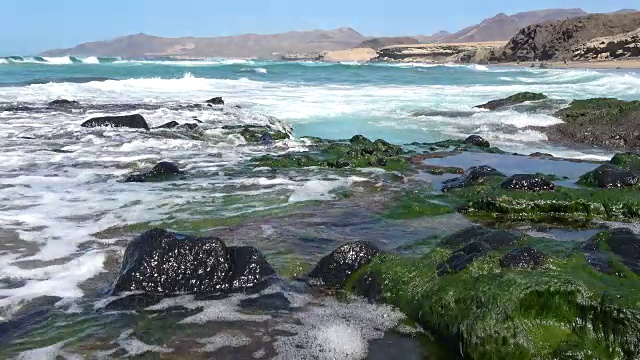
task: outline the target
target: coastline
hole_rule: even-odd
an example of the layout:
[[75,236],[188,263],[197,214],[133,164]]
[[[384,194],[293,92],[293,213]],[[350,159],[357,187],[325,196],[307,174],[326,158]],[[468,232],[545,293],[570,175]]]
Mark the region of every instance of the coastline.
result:
[[640,59],[625,59],[623,60],[614,60],[592,61],[572,61],[565,63],[561,61],[543,62],[523,62],[517,63],[513,62],[503,63],[498,63],[486,64],[493,67],[502,66],[527,67],[534,67],[538,68],[543,64],[549,69],[640,69]]

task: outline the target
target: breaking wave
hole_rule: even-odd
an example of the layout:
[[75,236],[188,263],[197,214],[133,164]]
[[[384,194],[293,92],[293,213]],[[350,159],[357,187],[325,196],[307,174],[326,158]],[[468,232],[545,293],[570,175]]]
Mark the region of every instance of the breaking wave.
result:
[[94,57],[96,56],[84,57],[67,56],[57,57],[36,57],[14,56],[10,56],[8,57],[0,57],[0,64],[40,64],[59,65],[82,64],[107,64],[116,62],[122,59],[118,57]]

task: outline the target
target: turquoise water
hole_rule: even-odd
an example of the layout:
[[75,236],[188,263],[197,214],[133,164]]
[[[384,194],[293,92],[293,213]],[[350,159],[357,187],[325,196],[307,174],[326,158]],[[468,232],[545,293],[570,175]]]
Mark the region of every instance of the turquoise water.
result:
[[[213,232],[231,244],[253,245],[262,250],[273,264],[282,265],[294,259],[310,264],[340,243],[359,238],[370,239],[386,249],[470,225],[461,215],[404,222],[383,221],[376,214],[387,196],[379,188],[400,188],[405,185],[373,170],[325,171],[314,169],[284,171],[250,167],[249,160],[255,156],[309,150],[309,144],[299,138],[304,134],[341,140],[359,134],[401,144],[436,141],[478,134],[504,150],[526,154],[539,151],[565,157],[607,160],[612,154],[599,149],[562,147],[548,142],[544,133],[531,127],[550,126],[560,121],[550,115],[573,99],[604,96],[640,100],[640,74],[630,71],[560,70],[473,66],[402,64],[325,64],[213,59],[197,61],[133,60],[90,58],[20,58],[0,58],[0,309],[0,325],[34,300],[49,296],[46,308],[67,324],[81,323],[100,306],[129,238],[153,225],[186,232]],[[290,295],[307,303],[327,304],[329,311],[305,305],[305,311],[285,317],[290,323],[278,323],[284,331],[314,334],[318,327],[333,330],[331,341],[350,338],[366,353],[367,341],[382,336],[370,328],[389,328],[379,320],[399,316],[391,310],[363,304],[346,308],[329,298],[317,298],[307,293]],[[212,331],[207,321],[230,321],[214,317],[216,308],[223,307],[233,321],[263,321],[247,315],[234,314],[236,297],[224,303],[205,302],[210,319],[201,324],[166,335],[172,340],[151,336],[146,341],[157,347],[146,348],[131,338],[131,329],[163,327],[132,317],[117,320],[100,316],[100,321],[115,321],[102,329],[68,329],[67,336],[105,347],[118,346],[132,354],[131,347],[162,352],[165,345],[183,347]],[[562,165],[562,174],[573,178],[596,166],[590,163],[579,164],[539,160],[521,161],[522,157],[460,155],[431,162],[464,167],[487,162],[507,174],[528,170],[546,172]],[[199,122],[197,133],[168,130],[86,129],[79,124],[95,115],[141,113],[152,128],[173,120],[181,124]],[[224,131],[224,126],[249,124],[293,131],[294,137],[271,146],[248,145],[239,135]],[[173,161],[189,175],[185,180],[160,183],[129,184],[121,182],[128,174],[149,168],[161,160]],[[535,111],[527,105],[490,113],[473,106],[522,91],[543,92],[554,99]],[[28,325],[20,349],[46,351],[29,353],[30,358],[61,352],[66,343],[44,323],[39,339],[30,338]],[[47,102],[58,99],[76,100],[81,104],[71,109],[48,108]],[[253,342],[265,335],[251,326],[234,323]],[[192,105],[222,95],[227,105],[213,108]],[[421,174],[407,181],[438,184],[443,178]],[[286,342],[264,351],[276,353],[296,343]],[[352,198],[335,195],[346,190],[367,195]],[[70,344],[69,353],[83,352]],[[194,299],[184,299],[191,310]]]

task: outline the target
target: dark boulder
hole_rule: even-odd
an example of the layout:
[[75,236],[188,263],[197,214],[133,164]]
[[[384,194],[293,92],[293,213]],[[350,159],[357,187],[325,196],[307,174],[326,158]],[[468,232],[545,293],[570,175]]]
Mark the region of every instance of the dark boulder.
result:
[[275,141],[271,135],[267,133],[261,135],[258,141],[259,144],[262,145],[271,145],[275,144]]
[[205,101],[205,103],[215,105],[224,105],[224,100],[221,98],[223,97],[215,97]]
[[124,256],[120,273],[113,289],[114,294],[131,291],[140,291],[150,294],[167,295],[192,293],[203,294],[218,293],[228,290],[227,277],[232,268],[229,258],[228,250],[224,242],[217,238],[198,238],[169,232],[163,229],[152,229],[138,236],[127,245]]
[[549,98],[543,94],[539,93],[526,92],[522,92],[508,97],[503,99],[493,100],[481,105],[475,106],[477,108],[481,108],[491,110],[496,110],[503,107],[511,106],[531,101],[540,101]]
[[579,183],[590,186],[594,186],[602,188],[625,188],[637,186],[640,181],[640,177],[633,171],[621,169],[612,165],[605,164],[600,166],[594,170],[585,174],[580,177]]
[[477,135],[471,135],[465,139],[463,143],[465,144],[477,146],[483,148],[488,148],[490,147],[490,143],[488,141],[481,137]]
[[187,235],[170,232],[163,229],[152,229],[140,235],[128,244],[124,256],[120,273],[113,288],[112,294],[133,291],[141,291],[155,299],[159,296],[168,296],[182,294],[195,294],[199,296],[226,294],[231,292],[252,290],[257,287],[262,286],[276,273],[259,251],[251,247],[227,247],[223,241],[214,237],[199,238]]
[[507,231],[501,230],[496,230],[481,226],[473,226],[456,232],[445,237],[440,241],[439,246],[457,249],[465,246],[472,242],[483,242],[490,246],[491,249],[498,249],[516,244],[518,240],[517,236]]
[[460,177],[444,181],[441,190],[444,192],[457,188],[463,188],[471,186],[482,183],[488,178],[493,177],[504,177],[505,175],[494,168],[486,165],[476,166],[470,168]]
[[57,99],[59,100],[55,100],[48,103],[48,107],[63,108],[70,107],[74,107],[79,105],[79,102],[75,101],[72,101],[64,99]]
[[586,254],[587,261],[595,268],[603,273],[621,275],[616,267],[611,265],[616,261],[620,261],[630,270],[640,276],[640,237],[628,228],[616,228],[598,233],[587,241],[583,248]]
[[501,188],[505,189],[523,191],[537,192],[544,191],[555,191],[555,185],[549,180],[545,177],[541,175],[537,174],[517,174],[510,177],[501,184]]
[[128,176],[125,182],[150,182],[168,180],[173,178],[177,175],[183,174],[183,173],[176,164],[169,162],[160,162],[153,167],[151,171],[144,173],[139,174],[135,174]]
[[501,267],[515,269],[534,269],[542,267],[546,261],[546,255],[539,251],[528,246],[516,249],[506,254],[501,258],[500,263]]
[[459,250],[455,251],[446,261],[438,265],[437,270],[437,276],[444,276],[451,273],[456,273],[465,269],[478,258],[486,255],[491,251],[491,247],[487,244],[481,241],[474,241]]
[[144,129],[149,130],[149,126],[143,116],[138,114],[133,115],[115,116],[109,116],[93,118],[86,121],[81,124],[82,127],[124,127],[138,129]]
[[178,122],[174,121],[170,121],[162,125],[155,127],[155,129],[172,129],[178,127],[180,124]]
[[535,158],[542,158],[546,159],[550,158],[554,158],[554,156],[552,154],[539,152],[535,152],[533,153],[532,153],[528,156]]
[[331,288],[340,288],[344,286],[349,276],[369,263],[380,252],[378,248],[366,241],[357,241],[343,245],[327,256],[321,259],[315,268],[309,273],[309,278],[318,280],[321,284]]
[[257,285],[263,284],[267,284],[267,279],[276,275],[274,270],[267,261],[263,254],[253,247],[246,246],[240,247],[229,247],[228,249],[230,262],[233,264],[229,279],[230,288],[234,291],[241,290],[256,289]]

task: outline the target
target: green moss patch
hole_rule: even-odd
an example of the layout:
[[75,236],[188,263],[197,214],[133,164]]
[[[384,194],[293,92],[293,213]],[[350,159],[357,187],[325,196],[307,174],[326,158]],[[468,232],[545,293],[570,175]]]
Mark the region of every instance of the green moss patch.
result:
[[433,334],[453,351],[469,359],[630,359],[640,356],[640,280],[636,277],[621,278],[600,273],[588,266],[582,253],[575,252],[570,257],[551,257],[543,267],[537,270],[505,269],[500,267],[499,260],[506,251],[494,251],[476,260],[463,271],[437,277],[438,266],[450,256],[451,250],[437,248],[421,258],[410,258],[389,254],[381,255],[350,279],[350,289],[367,295],[370,291],[362,277],[376,278],[381,300],[396,306],[408,316]]
[[325,167],[332,168],[356,168],[375,167],[398,171],[407,170],[410,166],[408,159],[404,156],[405,152],[400,146],[394,145],[380,139],[372,141],[360,135],[356,135],[348,142],[335,142],[323,144],[318,143],[318,149],[314,152],[279,155],[281,156],[266,155],[254,159],[255,163],[261,166],[276,168]]
[[633,113],[640,111],[640,101],[627,101],[610,98],[595,98],[583,100],[575,100],[567,107],[556,112],[555,116],[563,120],[568,123],[592,123],[596,124],[611,123],[616,123],[622,120],[627,116]]
[[426,216],[431,216],[442,215],[454,212],[454,209],[450,206],[434,201],[428,196],[424,195],[422,191],[413,191],[402,195],[392,207],[384,213],[384,217],[391,219],[411,219]]

